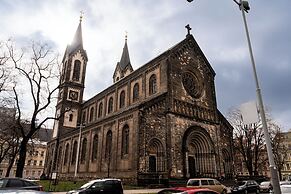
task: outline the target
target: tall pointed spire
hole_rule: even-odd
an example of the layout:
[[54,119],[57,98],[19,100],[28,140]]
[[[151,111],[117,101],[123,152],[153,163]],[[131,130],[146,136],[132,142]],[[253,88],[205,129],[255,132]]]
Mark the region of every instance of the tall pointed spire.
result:
[[125,44],[123,50],[123,51],[120,62],[119,63],[121,70],[123,70],[127,68],[127,66],[130,66],[131,70],[132,69],[129,55],[127,43],[127,34],[126,32],[125,40]]
[[81,25],[83,16],[83,12],[81,10],[80,21],[78,27],[76,31],[71,45],[70,46],[70,52],[72,52],[76,50],[77,48],[82,49],[83,49],[82,31],[82,27]]

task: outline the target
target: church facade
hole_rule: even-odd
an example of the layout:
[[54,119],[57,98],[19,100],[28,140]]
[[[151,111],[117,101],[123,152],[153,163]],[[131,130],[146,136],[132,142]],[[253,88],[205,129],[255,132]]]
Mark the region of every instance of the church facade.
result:
[[113,84],[109,87],[88,100],[83,101],[84,85],[88,57],[83,47],[81,21],[80,22],[72,44],[67,47],[63,59],[58,102],[56,106],[56,116],[60,118],[55,122],[52,138],[48,145],[46,168],[46,175],[57,173],[58,178],[67,179],[86,179],[110,177],[116,177],[128,182],[140,184],[147,183],[167,182],[172,179],[184,179],[192,177],[232,177],[233,168],[232,147],[232,127],[217,108],[214,79],[215,73],[195,40],[189,31],[185,39],[136,70],[132,69],[126,39],[121,59],[117,64],[113,76]]

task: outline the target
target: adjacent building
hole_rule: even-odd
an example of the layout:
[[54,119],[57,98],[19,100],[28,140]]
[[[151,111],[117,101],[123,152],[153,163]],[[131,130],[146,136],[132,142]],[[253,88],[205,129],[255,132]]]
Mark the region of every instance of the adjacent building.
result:
[[[25,164],[24,168],[23,175],[24,178],[33,179],[39,179],[40,177],[44,172],[45,161],[47,146],[47,141],[48,143],[50,136],[51,138],[51,129],[47,129],[41,128],[39,132],[35,135],[38,137],[30,141],[28,145]],[[0,164],[0,177],[5,177],[9,165],[9,161],[5,158]],[[8,176],[10,177],[14,177],[16,173],[16,170],[18,158],[16,158]]]
[[61,118],[54,123],[52,138],[48,145],[46,168],[45,172],[48,176],[55,172],[59,178],[65,179],[80,178],[85,179],[101,177],[118,177],[124,181],[141,184],[166,182],[172,179],[195,177],[232,177],[233,169],[232,146],[232,127],[217,108],[215,88],[215,72],[192,35],[188,32],[186,38],[161,54],[135,70],[132,66],[126,37],[121,59],[116,65],[113,75],[113,84],[86,101],[83,97],[88,56],[83,46],[81,20],[72,43],[66,49],[62,62],[62,71],[60,82],[59,98],[56,107],[56,115]]

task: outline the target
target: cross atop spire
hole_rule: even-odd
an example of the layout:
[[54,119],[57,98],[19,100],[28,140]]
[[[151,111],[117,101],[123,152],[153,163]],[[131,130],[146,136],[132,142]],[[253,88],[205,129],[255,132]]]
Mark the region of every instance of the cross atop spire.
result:
[[125,31],[125,41],[127,42],[128,33],[129,32]]
[[191,33],[190,32],[192,28],[191,28],[189,24],[188,23],[185,27],[187,30],[187,35],[185,36],[189,36]]

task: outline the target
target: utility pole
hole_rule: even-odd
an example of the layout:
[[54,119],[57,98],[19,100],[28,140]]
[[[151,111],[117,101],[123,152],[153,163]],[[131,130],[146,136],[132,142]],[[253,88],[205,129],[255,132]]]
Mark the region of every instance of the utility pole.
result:
[[78,125],[80,126],[76,126],[79,127],[79,136],[77,148],[77,153],[75,166],[75,170],[74,174],[75,182],[76,180],[77,175],[79,160],[79,156],[80,148],[81,140],[82,128],[86,126],[82,124]]

